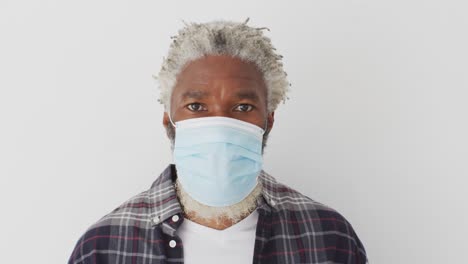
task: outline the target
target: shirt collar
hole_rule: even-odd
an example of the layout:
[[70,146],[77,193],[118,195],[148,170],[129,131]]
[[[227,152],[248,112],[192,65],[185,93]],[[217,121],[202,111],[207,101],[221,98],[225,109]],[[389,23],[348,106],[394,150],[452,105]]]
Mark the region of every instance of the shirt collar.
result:
[[[177,176],[176,175],[175,164],[169,164],[160,175],[153,183],[147,194],[148,200],[151,205],[150,216],[153,224],[158,224],[177,214],[182,215],[182,209],[175,190],[174,184]],[[261,170],[258,179],[262,186],[262,194],[258,200],[258,209],[260,213],[265,212],[269,212],[275,209],[279,196],[280,189],[275,179],[263,170]]]

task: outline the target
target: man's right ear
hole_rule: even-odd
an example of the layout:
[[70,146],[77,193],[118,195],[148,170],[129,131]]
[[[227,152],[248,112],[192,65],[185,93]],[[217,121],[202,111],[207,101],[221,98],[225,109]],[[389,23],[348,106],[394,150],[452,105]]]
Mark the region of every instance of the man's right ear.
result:
[[168,125],[172,125],[170,123],[169,116],[167,112],[164,112],[163,117],[163,125],[167,130],[168,126]]

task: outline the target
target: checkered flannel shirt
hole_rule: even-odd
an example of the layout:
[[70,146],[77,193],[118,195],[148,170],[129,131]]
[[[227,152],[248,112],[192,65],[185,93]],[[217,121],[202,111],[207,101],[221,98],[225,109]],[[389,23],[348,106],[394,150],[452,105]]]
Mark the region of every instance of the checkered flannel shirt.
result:
[[[257,202],[259,217],[257,224],[253,263],[344,263],[363,264],[368,263],[364,247],[349,222],[334,209],[317,202],[278,182],[271,176],[262,170],[258,178],[264,188]],[[150,189],[133,197],[92,225],[79,239],[69,259],[68,264],[94,264],[183,263],[183,243],[177,234],[177,229],[185,219],[173,185],[176,175],[175,164],[170,164],[153,183]]]

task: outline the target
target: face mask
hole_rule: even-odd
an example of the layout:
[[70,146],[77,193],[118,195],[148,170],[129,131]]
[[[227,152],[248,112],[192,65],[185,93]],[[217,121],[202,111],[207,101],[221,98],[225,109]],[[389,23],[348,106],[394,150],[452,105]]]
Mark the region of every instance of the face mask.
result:
[[254,189],[257,183],[257,179],[263,165],[262,148],[263,135],[265,130],[251,123],[232,118],[217,116],[186,119],[175,123],[170,119],[176,130],[173,157],[179,181],[185,191],[193,198],[203,204],[216,207],[227,206],[240,202]]

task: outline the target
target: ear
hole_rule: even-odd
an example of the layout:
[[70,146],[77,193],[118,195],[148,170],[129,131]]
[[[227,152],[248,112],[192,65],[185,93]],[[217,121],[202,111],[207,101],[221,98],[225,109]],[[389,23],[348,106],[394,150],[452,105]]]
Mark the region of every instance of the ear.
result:
[[271,129],[272,130],[274,123],[274,116],[275,112],[274,111],[269,113],[268,114],[268,118],[267,116],[268,120],[267,131],[265,132],[266,134],[270,133]]
[[171,125],[169,124],[170,122],[169,117],[167,112],[164,112],[163,117],[163,125],[167,130],[168,125]]

